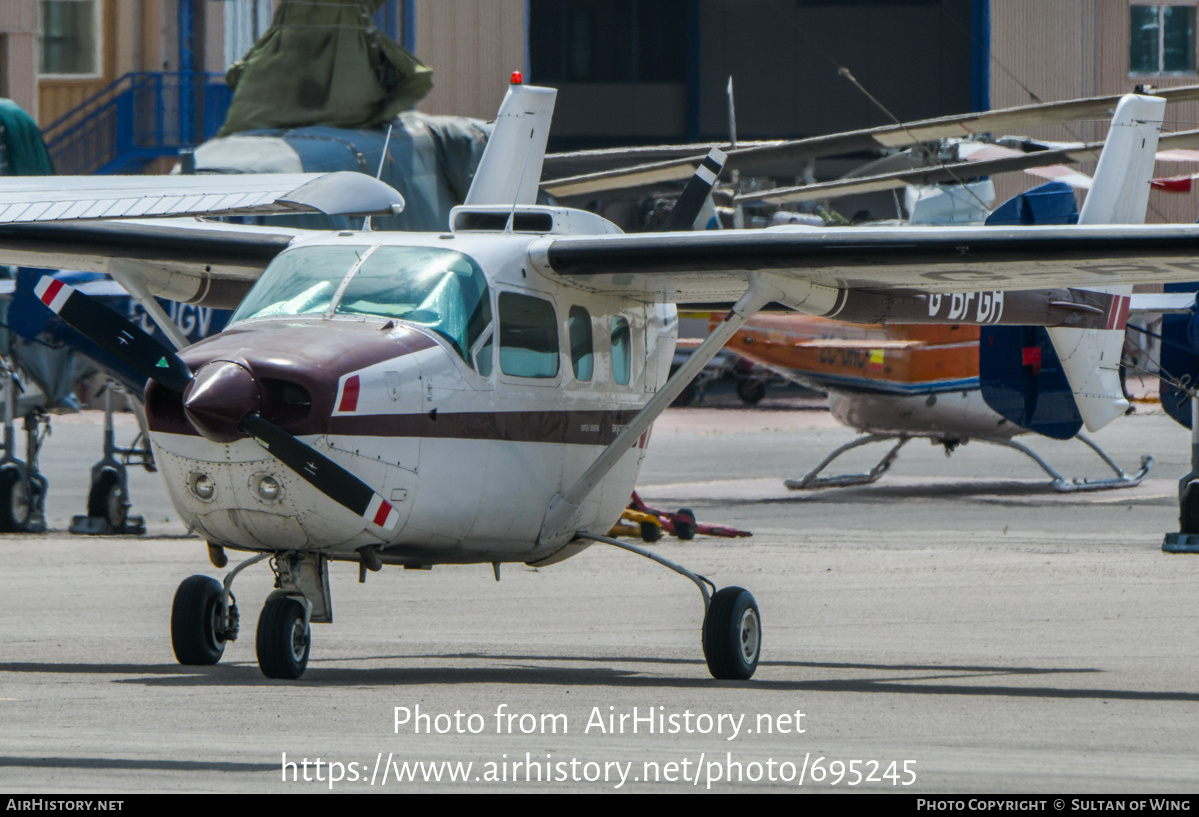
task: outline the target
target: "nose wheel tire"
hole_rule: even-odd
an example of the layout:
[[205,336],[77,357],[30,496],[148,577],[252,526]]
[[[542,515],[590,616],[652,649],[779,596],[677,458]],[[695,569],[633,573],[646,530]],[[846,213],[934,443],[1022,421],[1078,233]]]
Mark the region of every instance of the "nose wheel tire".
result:
[[725,587],[713,595],[704,621],[702,641],[704,653],[710,673],[714,678],[724,680],[746,680],[753,676],[758,664],[761,644],[761,618],[756,602],[748,591],[739,587]]
[[304,673],[308,661],[311,641],[310,627],[306,619],[304,606],[293,597],[277,596],[268,600],[259,618],[256,637],[256,651],[260,669],[267,678],[296,680]]
[[185,665],[215,665],[221,658],[227,641],[220,635],[220,607],[223,590],[222,584],[213,578],[202,575],[194,575],[183,581],[177,590],[172,606],[171,627],[172,644],[178,663]]

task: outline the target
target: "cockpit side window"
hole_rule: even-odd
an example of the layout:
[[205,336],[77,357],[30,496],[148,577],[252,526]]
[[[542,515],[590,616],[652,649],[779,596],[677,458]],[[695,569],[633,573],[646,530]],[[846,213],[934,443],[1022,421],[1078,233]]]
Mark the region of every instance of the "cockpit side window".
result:
[[368,248],[340,246],[318,246],[285,251],[273,260],[230,319],[230,324],[252,319],[317,314],[326,312],[341,282],[359,261]]
[[482,270],[472,259],[458,252],[439,248],[382,246],[314,246],[285,251],[272,262],[229,323],[252,319],[316,314],[369,315],[416,323],[431,329],[447,341],[469,365],[473,365],[470,352],[492,323],[488,286]]
[[549,301],[512,292],[501,292],[498,298],[499,324],[499,357],[501,371],[506,375],[535,378],[552,378],[557,376],[559,365],[558,327],[553,305]]
[[478,265],[466,256],[454,251],[432,248],[381,246],[366,259],[350,281],[335,307],[335,314],[363,314],[394,318],[427,326],[446,339],[465,360],[476,341],[492,321],[486,279]]

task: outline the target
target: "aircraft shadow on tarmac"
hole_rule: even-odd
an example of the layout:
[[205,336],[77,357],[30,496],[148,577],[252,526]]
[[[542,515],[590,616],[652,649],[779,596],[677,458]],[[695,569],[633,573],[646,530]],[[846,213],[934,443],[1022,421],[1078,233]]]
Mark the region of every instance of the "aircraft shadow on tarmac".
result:
[[85,757],[32,757],[0,756],[0,768],[13,767],[23,767],[35,769],[82,769],[100,771],[153,771],[245,773],[275,772],[279,770],[279,763],[243,763],[227,761],[194,761]]
[[[801,680],[756,679],[751,682],[721,682],[699,677],[679,678],[655,676],[613,665],[702,664],[699,659],[674,659],[639,656],[583,658],[574,656],[450,653],[434,655],[340,657],[313,661],[312,671],[301,681],[267,681],[253,661],[233,662],[201,670],[172,664],[148,665],[108,664],[0,663],[0,671],[57,674],[88,674],[134,676],[114,679],[115,683],[160,687],[292,685],[306,687],[510,684],[643,688],[689,688],[746,687],[764,692],[837,692],[995,697],[1199,702],[1199,692],[1138,690],[1089,687],[1001,685],[958,682],[971,678],[1006,678],[1103,673],[1101,668],[1077,668],[838,663],[767,661],[762,666],[873,673],[881,675]],[[351,668],[319,666],[324,663],[355,661],[387,661],[408,662],[426,659],[441,664],[453,661],[481,661],[492,666]],[[581,662],[604,663],[604,667],[551,666],[558,662],[576,664]],[[904,673],[930,673],[913,677]]]
[[[1084,504],[1101,498],[1108,500],[1115,496],[1132,503],[1160,499],[1158,493],[1152,490],[1123,489],[1116,493],[1109,491],[1087,491],[1068,493],[1054,491],[1049,482],[1012,479],[981,480],[973,479],[960,481],[945,480],[839,488],[794,493],[787,496],[766,498],[755,501],[762,503],[810,502],[831,503],[888,502],[906,499],[935,500],[979,500],[1010,501],[1020,504],[1051,502],[1055,503]],[[738,500],[738,504],[750,504],[756,500]]]

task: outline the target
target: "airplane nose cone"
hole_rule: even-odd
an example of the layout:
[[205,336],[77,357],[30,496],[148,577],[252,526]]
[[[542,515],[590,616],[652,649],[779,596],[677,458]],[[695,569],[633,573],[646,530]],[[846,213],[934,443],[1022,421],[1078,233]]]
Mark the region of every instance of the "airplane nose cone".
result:
[[247,364],[226,360],[219,360],[208,363],[201,367],[188,387],[183,398],[184,411],[195,429],[204,437],[215,442],[226,443],[247,436],[239,430],[240,421],[247,413],[260,411],[262,407],[262,395],[259,386]]

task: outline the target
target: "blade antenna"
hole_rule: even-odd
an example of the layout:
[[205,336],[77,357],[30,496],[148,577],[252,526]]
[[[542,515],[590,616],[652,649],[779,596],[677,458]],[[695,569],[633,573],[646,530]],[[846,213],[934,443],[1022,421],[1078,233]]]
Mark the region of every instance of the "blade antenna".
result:
[[[380,181],[385,162],[388,152],[389,144],[394,124],[394,119],[388,127],[375,178]],[[363,230],[369,233],[372,229],[372,217],[368,215],[364,220]]]
[[508,221],[505,228],[505,232],[512,233],[514,229],[515,211],[519,203],[521,190],[527,169],[528,163],[531,157],[535,132],[531,130],[525,158],[522,167],[521,177],[522,185],[518,187],[510,212]]
[[867,90],[845,66],[838,66],[838,74],[848,80],[856,87],[895,124],[900,127],[917,146],[930,158],[953,178],[971,197],[975,199],[984,210],[990,210],[984,201],[972,190],[937,156],[931,151],[927,149],[893,113]]

